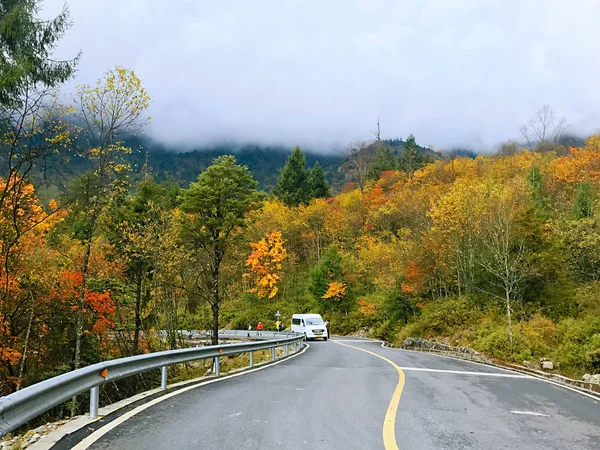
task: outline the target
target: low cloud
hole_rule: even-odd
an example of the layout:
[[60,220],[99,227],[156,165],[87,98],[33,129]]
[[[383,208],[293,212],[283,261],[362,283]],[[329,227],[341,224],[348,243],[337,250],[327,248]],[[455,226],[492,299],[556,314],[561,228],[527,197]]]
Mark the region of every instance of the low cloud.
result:
[[[566,2],[561,0],[529,1],[432,0],[419,2],[375,1],[244,1],[215,2],[135,0],[69,0],[74,25],[57,48],[57,56],[70,57],[80,49],[84,50],[77,78],[64,87],[68,92],[78,83],[93,82],[100,74],[117,64],[134,69],[153,98],[149,135],[165,143],[199,146],[222,140],[306,146],[325,150],[338,148],[355,138],[367,138],[380,117],[383,137],[404,137],[413,132],[420,144],[443,148],[465,145],[487,151],[503,140],[518,136],[518,127],[546,103],[572,123],[571,131],[584,134],[594,132],[600,118],[595,93],[600,71],[596,50],[600,30],[597,26],[600,4],[597,0]],[[42,14],[49,16],[59,11],[64,0],[46,0]]]

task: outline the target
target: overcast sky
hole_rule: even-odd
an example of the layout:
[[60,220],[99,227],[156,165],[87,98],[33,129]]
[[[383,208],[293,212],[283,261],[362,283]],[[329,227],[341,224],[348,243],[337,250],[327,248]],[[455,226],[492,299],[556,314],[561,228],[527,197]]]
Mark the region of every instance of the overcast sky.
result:
[[[76,80],[65,87],[67,91],[79,83],[92,81],[115,64],[134,69],[152,97],[150,135],[169,144],[202,145],[223,139],[302,146],[323,149],[337,148],[356,138],[368,138],[379,117],[383,137],[404,137],[413,132],[420,144],[448,149],[460,145],[489,151],[502,140],[519,137],[517,128],[546,103],[572,124],[571,131],[587,134],[597,130],[600,119],[600,25],[600,0],[396,0],[269,0],[194,0],[68,0],[74,24],[59,46],[57,56],[66,57],[84,51]],[[42,14],[48,16],[60,10],[63,0],[46,0]]]

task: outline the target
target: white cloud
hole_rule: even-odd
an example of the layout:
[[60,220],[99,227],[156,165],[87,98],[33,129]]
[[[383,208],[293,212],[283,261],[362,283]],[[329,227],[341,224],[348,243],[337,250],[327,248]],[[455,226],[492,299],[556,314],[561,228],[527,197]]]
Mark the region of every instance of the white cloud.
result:
[[[77,78],[65,88],[91,81],[116,64],[135,69],[153,98],[150,134],[166,142],[186,142],[197,145],[224,138],[327,148],[368,135],[379,116],[384,136],[405,136],[414,132],[419,142],[446,148],[456,145],[476,145],[488,148],[505,139],[518,136],[518,127],[543,104],[549,104],[574,124],[573,129],[582,133],[595,131],[599,114],[595,93],[600,67],[595,48],[600,38],[600,30],[595,23],[600,11],[600,0],[568,2],[561,0],[434,0],[407,2],[392,1],[304,0],[201,2],[192,1],[162,2],[155,0],[69,0],[74,26],[60,44],[58,56],[70,56],[80,49],[84,52]],[[50,15],[60,10],[63,0],[46,0],[43,13]]]

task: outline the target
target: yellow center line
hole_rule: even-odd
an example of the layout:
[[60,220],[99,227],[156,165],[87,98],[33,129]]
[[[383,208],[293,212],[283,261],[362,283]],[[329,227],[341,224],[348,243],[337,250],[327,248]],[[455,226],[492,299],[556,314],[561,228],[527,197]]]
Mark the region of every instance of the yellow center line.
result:
[[385,450],[398,450],[395,434],[395,423],[398,406],[405,382],[405,375],[402,369],[392,361],[374,352],[358,347],[350,345],[333,340],[334,343],[368,353],[385,361],[394,367],[398,373],[398,382],[389,404],[384,421],[383,430],[383,438]]

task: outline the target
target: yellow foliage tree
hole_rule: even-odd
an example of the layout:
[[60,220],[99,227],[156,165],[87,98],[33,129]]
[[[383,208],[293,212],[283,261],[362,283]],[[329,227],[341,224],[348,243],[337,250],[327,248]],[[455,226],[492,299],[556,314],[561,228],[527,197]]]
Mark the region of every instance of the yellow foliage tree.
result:
[[347,292],[347,288],[345,283],[332,281],[329,284],[327,292],[321,297],[324,299],[330,299],[333,301],[341,301],[345,297]]
[[248,292],[255,293],[261,298],[272,298],[277,294],[278,290],[277,284],[280,280],[282,275],[282,263],[286,258],[287,254],[281,232],[275,231],[268,234],[256,243],[251,243],[252,251],[245,264],[249,269],[250,273],[243,274],[245,278],[252,278],[253,287]]

